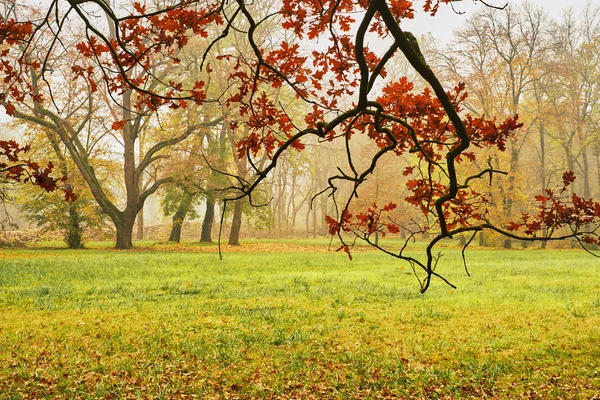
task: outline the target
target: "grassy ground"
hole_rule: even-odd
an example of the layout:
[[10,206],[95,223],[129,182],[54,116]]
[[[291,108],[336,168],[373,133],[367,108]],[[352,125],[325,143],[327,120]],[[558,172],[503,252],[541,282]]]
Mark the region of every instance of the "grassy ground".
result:
[[185,245],[174,251],[165,245],[148,246],[138,251],[118,252],[97,248],[80,251],[37,249],[0,251],[0,399],[37,398],[316,398],[562,398],[585,399],[600,398],[600,261],[580,251],[525,251],[473,250],[469,253],[472,278],[465,276],[458,250],[448,248],[439,268],[459,289],[453,290],[438,280],[427,294],[421,295],[409,268],[377,253],[357,252],[352,263],[341,253],[325,253],[314,243],[272,245],[260,241],[245,248],[265,253],[228,252],[221,262],[215,253],[195,252],[200,246]]

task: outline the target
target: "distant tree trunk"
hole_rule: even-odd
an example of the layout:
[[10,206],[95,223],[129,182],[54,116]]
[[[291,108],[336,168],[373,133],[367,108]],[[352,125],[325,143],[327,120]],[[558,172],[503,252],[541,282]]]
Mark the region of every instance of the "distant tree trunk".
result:
[[323,195],[322,195],[319,201],[320,201],[321,215],[321,232],[322,236],[328,236],[328,228],[329,228],[325,218],[328,213],[327,210],[327,198]]
[[[539,128],[540,152],[540,159],[541,163],[540,168],[541,189],[541,193],[544,193],[546,186],[546,159],[545,161],[546,156],[545,135],[545,130],[543,121],[541,121]],[[545,249],[547,245],[547,241],[541,241],[541,248]],[[543,233],[544,237],[547,236],[547,228],[543,227]]]
[[[595,152],[596,162],[597,176],[597,181],[599,191],[600,189],[600,144],[596,144],[595,149],[594,147]],[[596,194],[598,193],[597,191]]]
[[[513,196],[515,188],[515,179],[514,174],[510,174],[508,179],[509,183],[508,194],[504,199],[505,211],[505,215],[507,219],[512,218],[513,206]],[[519,159],[519,154],[514,143],[511,150],[510,171],[513,172],[516,170]],[[512,240],[506,237],[503,241],[503,247],[506,249],[512,249]]]
[[184,221],[190,208],[192,200],[192,196],[185,194],[184,195],[173,217],[172,222],[173,220],[172,227],[168,241],[180,243],[181,239],[181,235],[182,227]]
[[180,243],[181,239],[181,233],[183,222],[185,215],[183,215],[178,211],[173,217],[172,229],[171,230],[168,241],[173,242]]
[[588,153],[587,148],[584,148],[581,154],[582,158],[583,186],[584,184],[583,193],[583,197],[587,198],[591,197],[590,176],[590,171],[588,157]]
[[[567,167],[567,170],[571,171],[575,171],[576,159],[573,153],[573,143],[575,139],[576,135],[576,131],[571,131],[568,135],[568,141],[561,145],[565,151]],[[570,238],[570,248],[577,248],[578,243],[574,238]],[[575,184],[570,184],[569,188],[571,196],[575,193]]]
[[143,240],[144,238],[144,208],[142,207],[138,213],[137,216],[136,223],[137,227],[136,234],[136,240]]
[[282,180],[282,175],[280,172],[277,176],[277,191],[276,214],[277,227],[276,231],[278,236],[281,237],[283,229],[282,226],[283,203],[284,203],[283,195]]
[[541,189],[542,194],[546,188],[546,162],[545,157],[546,157],[545,134],[545,130],[543,120],[540,124],[539,129],[540,151],[540,171]]
[[295,227],[296,221],[296,180],[296,174],[292,175],[291,191],[290,200],[288,201],[288,205],[286,213],[288,218],[288,233],[293,235]]
[[[584,188],[583,195],[586,199],[591,197],[590,174],[590,168],[589,166],[588,151],[586,147],[582,152],[582,160],[583,178]],[[593,244],[585,246],[590,250],[598,250],[598,246]],[[585,227],[587,232],[591,232],[592,228],[589,225]]]
[[[70,202],[68,209],[68,222],[65,240],[69,248],[74,249],[83,248],[82,233],[82,229],[80,223],[80,219],[79,212],[77,208],[76,202]],[[66,159],[60,148],[59,140],[53,132],[48,131],[47,136],[50,141],[55,154],[60,162],[60,166],[63,176],[68,176],[69,172],[66,161]],[[67,185],[70,190],[72,185]]]
[[314,210],[311,209],[311,203],[309,202],[307,202],[307,210],[305,222],[306,232],[306,238],[309,238],[310,232],[310,216],[311,214]]
[[312,218],[313,234],[313,238],[316,238],[317,236],[317,212],[316,208],[313,208]]
[[69,205],[69,224],[67,228],[66,242],[69,248],[76,249],[83,248],[83,244],[82,240],[81,233],[80,217],[76,206],[74,202],[70,202]]
[[200,242],[212,242],[211,235],[215,212],[215,204],[213,199],[207,197],[206,204],[206,212],[203,221]]
[[239,239],[241,227],[243,206],[243,199],[237,199],[235,203],[232,222],[229,238],[228,244],[232,246],[236,246],[240,244]]

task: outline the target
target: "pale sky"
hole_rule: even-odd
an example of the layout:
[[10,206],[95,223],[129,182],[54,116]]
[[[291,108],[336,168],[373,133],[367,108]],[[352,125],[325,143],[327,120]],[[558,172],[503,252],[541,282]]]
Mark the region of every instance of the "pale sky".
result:
[[[461,15],[457,15],[449,5],[441,5],[437,15],[433,18],[426,15],[418,15],[413,21],[406,21],[402,23],[402,29],[410,31],[417,36],[431,32],[434,36],[438,38],[443,42],[447,41],[451,36],[453,31],[461,26],[468,17],[476,10],[480,7],[486,7],[480,3],[473,0],[464,0],[454,3],[454,8],[458,11],[465,13]],[[529,0],[530,3],[543,7],[551,17],[557,17],[561,15],[563,9],[573,6],[577,9],[581,9],[586,4],[586,0]],[[486,3],[497,6],[501,6],[507,3],[514,5],[521,4],[525,0],[486,0]],[[589,2],[600,6],[600,0],[592,0]],[[415,1],[415,5],[423,4],[423,1]]]

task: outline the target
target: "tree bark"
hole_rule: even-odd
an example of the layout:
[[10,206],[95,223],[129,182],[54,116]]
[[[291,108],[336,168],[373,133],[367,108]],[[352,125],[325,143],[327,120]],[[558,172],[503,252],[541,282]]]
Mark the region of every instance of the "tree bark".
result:
[[319,201],[320,201],[321,217],[321,235],[325,237],[329,236],[328,235],[328,225],[325,218],[328,214],[327,207],[327,197],[326,197],[322,195]]
[[[516,170],[519,159],[519,154],[517,150],[515,145],[513,144],[511,149],[511,153],[510,168],[511,173],[508,178],[509,184],[507,195],[504,200],[504,204],[505,208],[504,210],[506,219],[512,218],[513,206],[513,198],[514,192],[516,188],[516,184],[514,174]],[[512,240],[506,237],[503,241],[503,247],[506,249],[512,249]]]
[[168,241],[180,243],[181,239],[181,235],[182,227],[184,221],[190,208],[192,197],[188,195],[184,195],[173,217],[173,222],[172,227]]
[[[588,151],[585,147],[582,152],[582,156],[583,184],[584,186],[583,195],[586,199],[591,197],[590,173],[590,169],[588,155]],[[598,250],[598,246],[594,244],[589,244],[585,246],[590,250],[594,250],[594,251]],[[588,233],[592,231],[592,227],[588,225],[585,229]]]
[[116,242],[115,249],[120,250],[126,249],[130,249],[134,246],[132,245],[133,229],[137,213],[128,212],[130,213],[122,213],[118,221],[114,221],[116,229]]
[[207,198],[206,203],[206,212],[203,221],[200,242],[212,242],[211,235],[215,212],[215,204],[213,199]]
[[[540,150],[540,160],[541,164],[540,167],[541,189],[541,193],[544,193],[546,186],[546,159],[545,161],[546,156],[545,135],[545,130],[543,121],[542,121],[539,128]],[[541,248],[545,249],[547,245],[547,241],[541,241]],[[543,228],[543,233],[544,237],[547,236],[547,228]]]
[[136,223],[137,228],[136,235],[136,240],[143,240],[144,238],[144,208],[142,207],[138,213]]
[[[65,240],[69,248],[74,249],[78,249],[83,248],[82,232],[79,211],[75,201],[69,202],[68,213],[68,219],[67,230]],[[54,152],[60,164],[60,168],[63,176],[69,176],[69,172],[67,164],[67,161],[60,148],[60,140],[56,136],[54,132],[50,130],[46,130],[46,135],[50,141]],[[70,184],[68,186],[71,190],[72,188]]]
[[83,248],[83,243],[81,235],[81,231],[80,218],[79,213],[76,206],[74,202],[70,202],[69,205],[69,223],[67,229],[66,241],[69,248],[74,249],[78,249]]
[[232,246],[236,246],[240,245],[239,241],[242,219],[243,203],[243,199],[237,199],[235,203],[232,221],[232,224],[230,232],[228,244]]
[[591,197],[590,172],[587,148],[584,148],[581,154],[582,158],[583,185],[583,195],[586,199]]
[[312,217],[313,239],[317,237],[317,232],[318,228],[317,227],[317,212],[316,208],[313,208]]

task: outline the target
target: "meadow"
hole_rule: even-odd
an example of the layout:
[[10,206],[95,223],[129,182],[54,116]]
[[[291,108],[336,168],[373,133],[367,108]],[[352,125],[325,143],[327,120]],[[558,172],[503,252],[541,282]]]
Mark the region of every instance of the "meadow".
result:
[[459,249],[448,247],[438,269],[459,288],[453,289],[437,279],[428,293],[420,294],[411,268],[377,252],[357,251],[352,262],[343,253],[327,252],[324,242],[257,243],[226,251],[222,261],[214,251],[214,247],[144,243],[133,251],[114,251],[97,244],[80,251],[44,248],[0,250],[0,398],[119,399],[239,399],[357,399],[407,398],[411,399],[514,398],[600,399],[600,260],[578,250],[509,250],[471,249],[468,254],[471,278],[465,274]]

